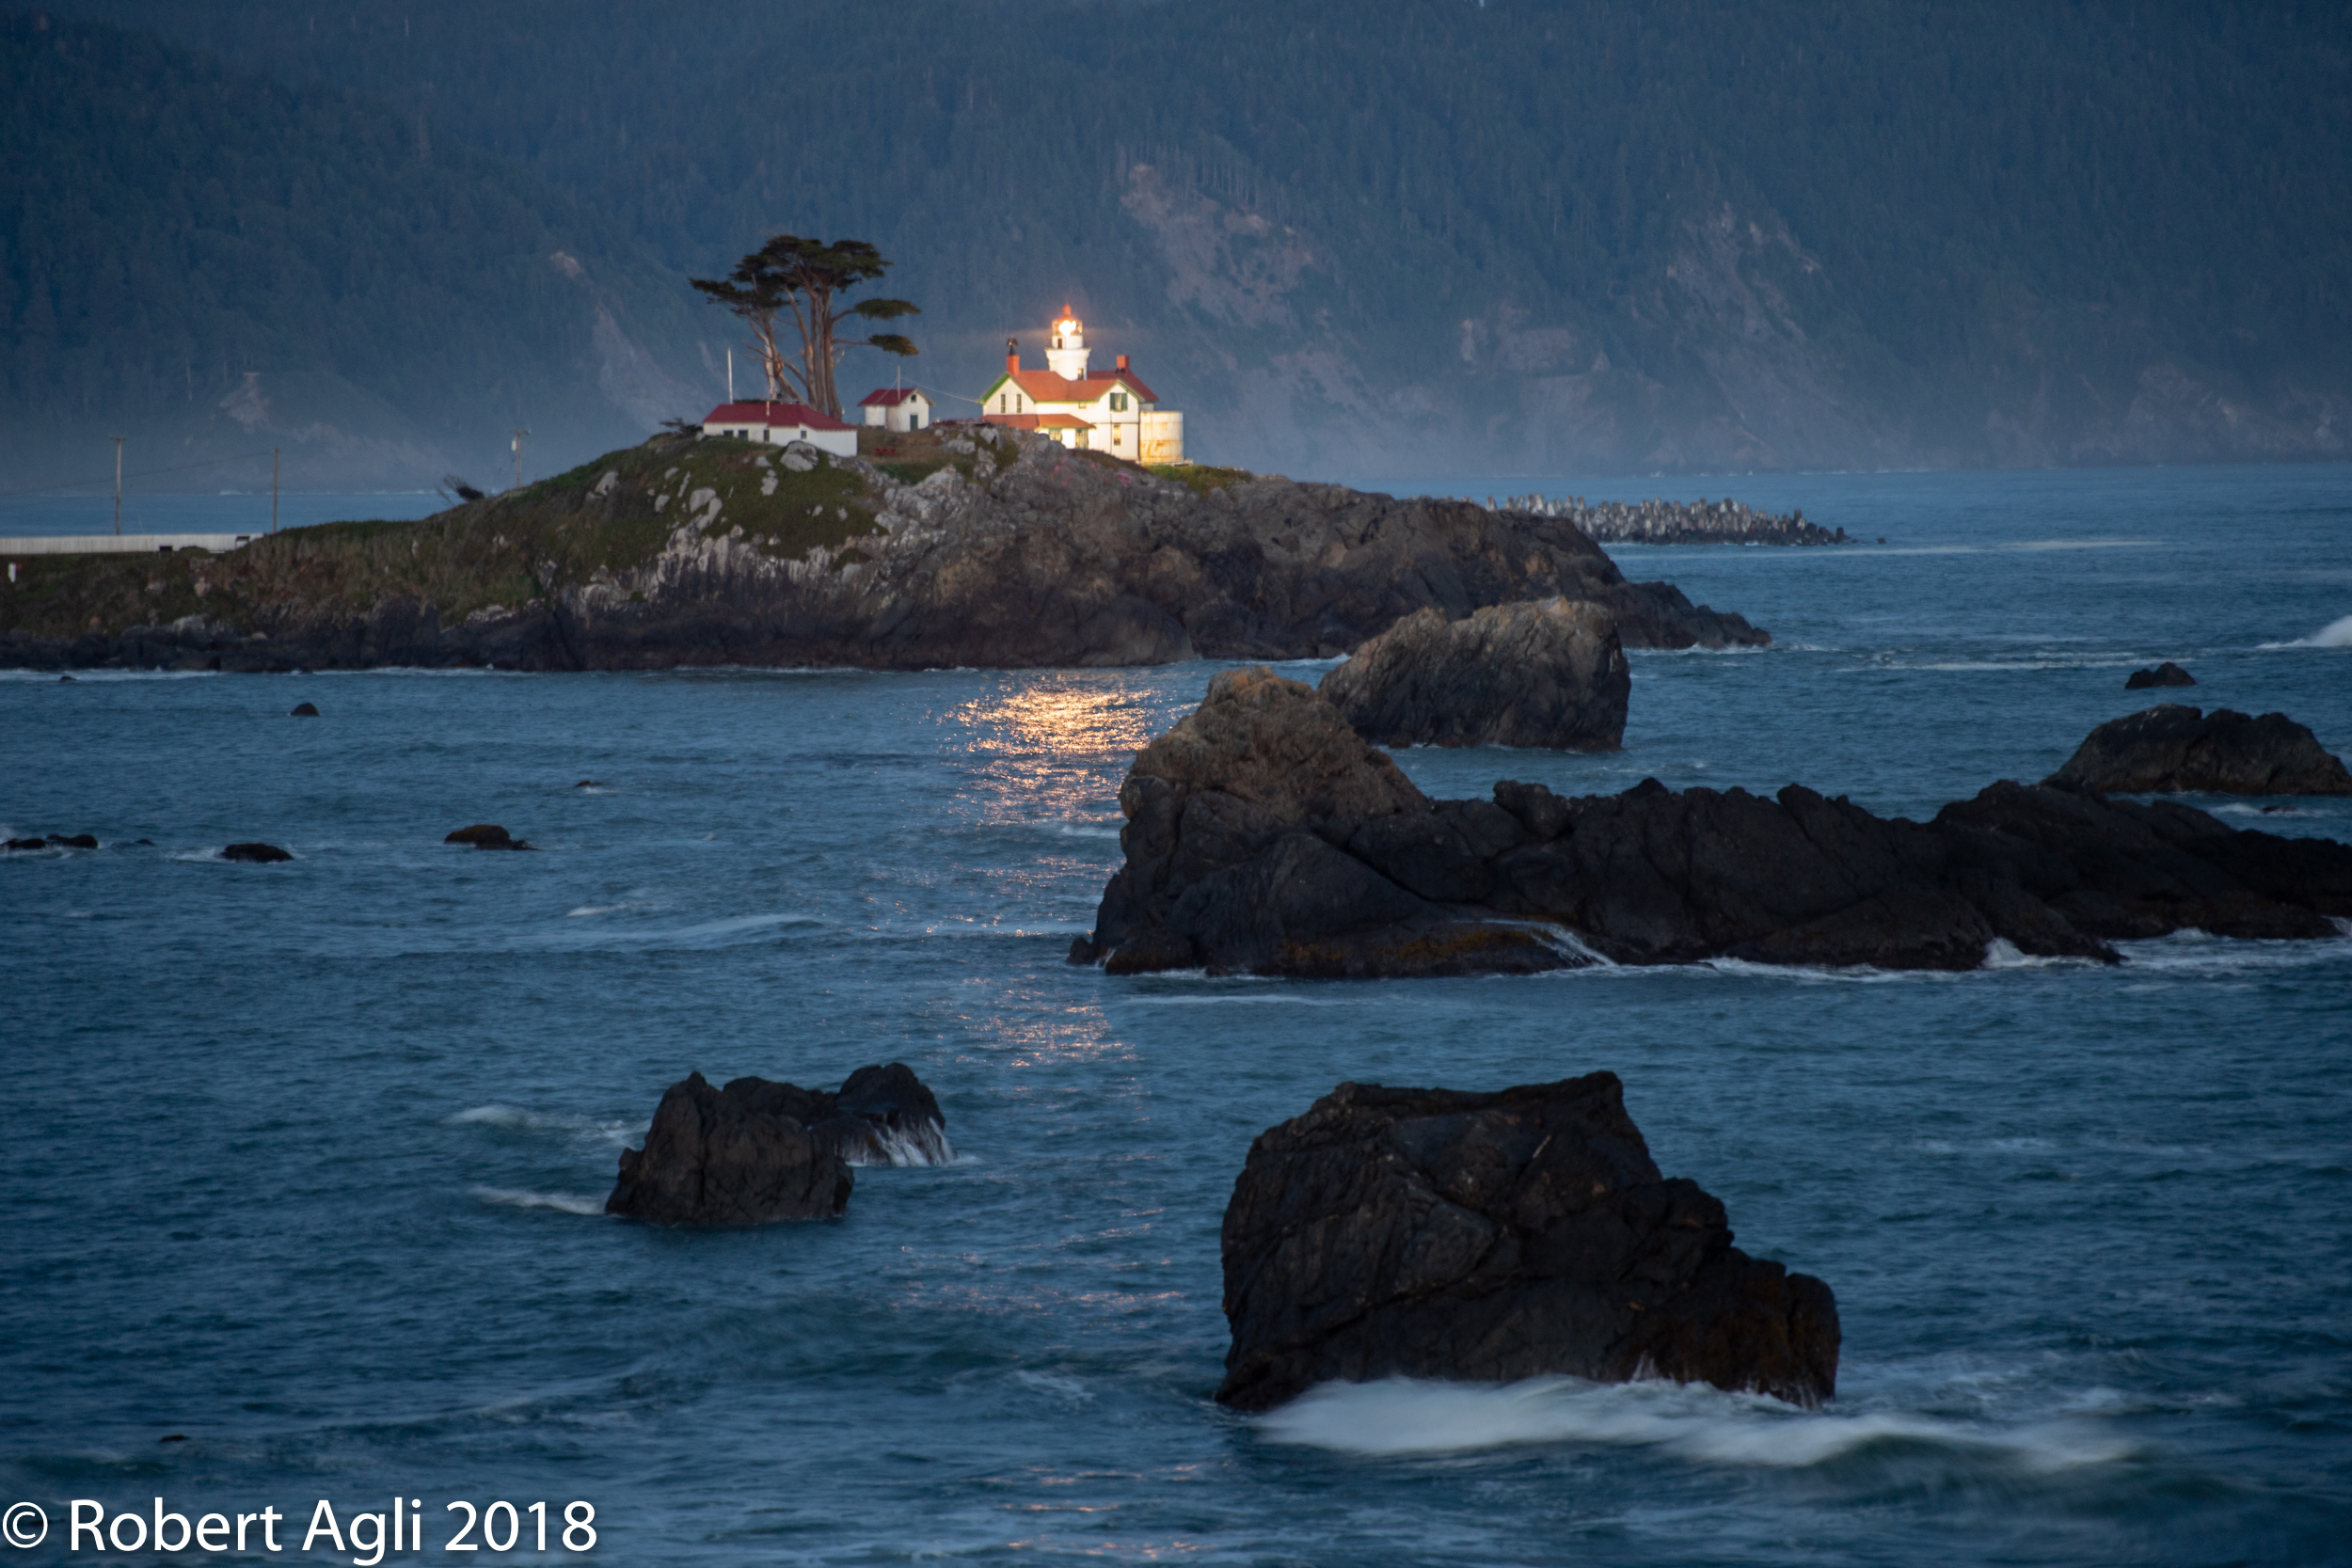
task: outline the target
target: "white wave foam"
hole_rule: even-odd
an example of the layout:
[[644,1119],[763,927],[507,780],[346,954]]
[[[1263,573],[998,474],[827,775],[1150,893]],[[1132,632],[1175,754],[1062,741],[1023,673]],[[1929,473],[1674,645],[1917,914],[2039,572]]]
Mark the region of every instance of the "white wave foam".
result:
[[583,905],[566,911],[565,918],[570,919],[583,918],[621,911],[633,906],[627,904],[614,904],[603,906]]
[[447,1118],[451,1125],[483,1125],[501,1128],[559,1132],[621,1143],[643,1130],[643,1124],[602,1120],[586,1116],[548,1114],[500,1103],[490,1103],[463,1110]]
[[1696,1463],[1745,1467],[1803,1468],[1881,1445],[1926,1447],[1965,1458],[2042,1472],[2130,1458],[2135,1449],[2083,1420],[1997,1428],[1892,1411],[1850,1414],[1804,1411],[1771,1399],[1662,1382],[1600,1386],[1570,1378],[1540,1378],[1501,1386],[1397,1379],[1359,1385],[1325,1384],[1263,1418],[1256,1424],[1274,1441],[1373,1456],[1444,1454],[1534,1442],[1658,1448]]
[[2283,641],[2262,642],[2256,645],[2259,650],[2278,650],[2296,648],[2328,648],[2352,647],[2352,615],[2346,615],[2332,622],[2308,637]]
[[2097,960],[2086,958],[2026,955],[2006,939],[1994,938],[1987,943],[1981,968],[1990,971],[2040,969],[2061,967],[2102,967]]
[[579,1215],[596,1216],[604,1213],[603,1199],[577,1195],[485,1187],[475,1187],[471,1194],[479,1200],[489,1204],[525,1209],[544,1208]]
[[954,1164],[958,1158],[940,1123],[930,1120],[910,1132],[884,1127],[876,1128],[867,1134],[869,1141],[866,1148],[845,1154],[845,1163],[857,1167],[892,1166],[917,1167]]

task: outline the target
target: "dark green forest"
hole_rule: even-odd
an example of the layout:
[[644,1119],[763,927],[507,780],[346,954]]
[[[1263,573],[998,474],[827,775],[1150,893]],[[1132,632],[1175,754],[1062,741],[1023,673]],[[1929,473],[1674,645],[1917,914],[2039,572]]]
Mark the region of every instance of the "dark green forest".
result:
[[[110,433],[132,434],[135,468],[179,465],[281,446],[293,483],[429,483],[452,465],[491,481],[514,427],[546,428],[553,441],[592,451],[632,440],[702,394],[667,390],[658,359],[631,360],[627,344],[650,343],[674,361],[709,326],[671,274],[582,213],[580,201],[453,137],[434,145],[410,119],[346,88],[286,87],[136,34],[21,17],[0,20],[0,165],[11,171],[0,198],[0,443],[15,485],[86,478],[111,468]],[[183,470],[193,488],[267,483],[268,462]]]
[[[2352,166],[2352,10],[2341,6],[1772,0],[1395,0],[1395,4],[918,0],[885,8],[784,3],[709,13],[647,4],[358,0],[332,9],[236,0],[88,0],[61,9],[151,28],[286,83],[287,104],[332,104],[390,140],[500,193],[499,222],[533,220],[707,277],[773,229],[871,238],[900,261],[889,290],[922,303],[914,377],[946,394],[977,392],[1009,333],[1037,334],[1065,296],[1186,416],[1199,456],[1297,471],[1569,473],[1611,469],[2175,462],[2339,455],[2352,417],[2352,218],[2339,194]],[[416,275],[478,293],[517,244],[419,230]],[[379,367],[357,342],[334,358],[357,386],[406,386],[445,373],[393,326]],[[649,352],[685,367],[723,336],[707,318],[671,327],[645,305]],[[10,382],[12,401],[63,407],[72,370]],[[178,222],[169,181],[140,188],[156,223]]]

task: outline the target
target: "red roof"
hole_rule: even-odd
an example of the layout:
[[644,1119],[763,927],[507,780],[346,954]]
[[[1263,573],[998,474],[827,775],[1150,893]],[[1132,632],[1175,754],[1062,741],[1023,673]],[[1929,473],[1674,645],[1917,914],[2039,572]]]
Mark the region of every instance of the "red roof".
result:
[[1157,395],[1130,371],[1067,380],[1050,370],[1006,371],[1005,377],[1012,380],[1033,403],[1089,403],[1116,388],[1125,388],[1145,403],[1157,403]]
[[855,427],[800,403],[776,401],[771,403],[741,402],[720,404],[706,418],[705,424],[743,424],[774,427],[800,427],[827,431],[851,431]]
[[895,406],[921,395],[916,388],[891,388],[875,390],[861,400],[859,406]]
[[983,415],[983,422],[1023,430],[1092,429],[1088,421],[1067,414],[992,414]]

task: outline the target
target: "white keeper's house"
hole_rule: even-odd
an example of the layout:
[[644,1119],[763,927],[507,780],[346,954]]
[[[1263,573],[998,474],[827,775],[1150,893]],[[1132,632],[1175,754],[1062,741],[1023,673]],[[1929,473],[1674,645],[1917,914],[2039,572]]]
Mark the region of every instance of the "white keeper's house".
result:
[[932,417],[930,399],[916,388],[887,388],[874,391],[862,400],[860,405],[865,411],[865,424],[870,428],[881,428],[895,432],[918,431],[929,427]]
[[1082,324],[1067,307],[1050,327],[1046,370],[1024,370],[1015,341],[1009,341],[1005,371],[981,400],[986,422],[1048,434],[1070,448],[1098,451],[1143,464],[1177,464],[1184,462],[1183,413],[1159,407],[1157,395],[1135,374],[1126,355],[1116,356],[1114,371],[1107,374],[1092,373]]
[[705,436],[726,436],[782,446],[799,440],[835,455],[853,458],[857,453],[858,428],[802,404],[778,401],[725,403],[713,409],[701,427]]

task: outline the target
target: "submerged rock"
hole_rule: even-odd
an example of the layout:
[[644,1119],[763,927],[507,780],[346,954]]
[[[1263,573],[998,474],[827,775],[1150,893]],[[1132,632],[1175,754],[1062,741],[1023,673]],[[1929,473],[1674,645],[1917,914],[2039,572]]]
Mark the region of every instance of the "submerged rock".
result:
[[0,845],[0,848],[8,851],[26,851],[49,848],[48,840],[39,837],[9,838]]
[[87,833],[69,835],[52,833],[46,836],[46,844],[56,847],[82,849],[97,849],[101,843],[94,835]]
[[1589,751],[1617,750],[1621,745],[1630,688],[1629,670],[1612,615],[1600,606],[1558,598],[1485,608],[1453,623],[1433,609],[1418,611],[1360,646],[1349,660],[1325,676],[1318,689],[1358,732],[1377,745],[1492,745]]
[[2157,666],[2135,671],[2126,678],[2125,689],[2139,689],[2158,688],[2190,687],[2198,684],[2194,677],[2176,662],[2165,661]]
[[2047,783],[2119,794],[2207,792],[2249,795],[2352,795],[2352,776],[2341,760],[2323,750],[2311,729],[2275,712],[2256,718],[2223,708],[2205,714],[2186,705],[2164,705],[2098,725]]
[[468,844],[479,850],[531,850],[534,847],[523,840],[514,838],[502,826],[492,824],[476,824],[453,832],[445,837],[444,844]]
[[642,1149],[624,1149],[607,1212],[675,1225],[740,1226],[785,1220],[837,1217],[847,1210],[856,1165],[943,1164],[954,1158],[935,1098],[906,1066],[862,1067],[835,1093],[745,1076],[715,1089],[697,1071],[666,1090]]
[[1664,1180],[1624,1108],[1619,1079],[1601,1073],[1488,1094],[1343,1084],[1300,1117],[1266,1131],[1253,1143],[1224,1217],[1221,1243],[1231,1347],[1218,1400],[1245,1410],[1266,1410],[1323,1381],[1407,1376],[1505,1382],[1548,1373],[1617,1382],[1653,1374],[1814,1404],[1834,1395],[1841,1331],[1830,1287],[1736,1249],[1723,1205],[1688,1179]]
[[314,704],[306,701],[299,704],[289,712],[291,717],[320,717],[320,712]]
[[294,857],[282,848],[265,843],[250,842],[229,845],[221,851],[220,858],[227,861],[249,863],[273,863],[292,861]]
[[1960,970],[1981,966],[1997,942],[2030,955],[2114,960],[2112,942],[2197,927],[2223,936],[2327,938],[2352,913],[2352,847],[2238,831],[2179,804],[2116,801],[2076,788],[1999,783],[1922,823],[1887,818],[1793,784],[1769,799],[1740,789],[1673,791],[1652,779],[1618,795],[1561,799],[1540,784],[1498,783],[1491,800],[1428,800],[1311,689],[1259,669],[1220,673],[1199,710],[1138,754],[1120,791],[1125,863],[1106,885],[1092,936],[1073,944],[1072,961],[1103,961],[1116,974],[1191,968],[1324,978],[1525,972],[1599,962],[1656,964],[1725,958],[1764,963]]

